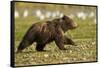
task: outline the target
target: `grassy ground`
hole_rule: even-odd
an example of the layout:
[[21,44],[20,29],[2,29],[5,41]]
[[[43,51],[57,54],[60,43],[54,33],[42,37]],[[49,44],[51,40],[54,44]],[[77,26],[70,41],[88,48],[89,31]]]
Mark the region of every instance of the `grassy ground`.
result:
[[80,62],[95,61],[96,61],[96,24],[94,24],[94,23],[91,19],[87,19],[84,21],[80,20],[76,18],[74,20],[78,23],[79,27],[78,28],[74,30],[68,31],[69,32],[64,34],[66,34],[72,38],[76,42],[77,46],[66,45],[64,46],[68,49],[66,50],[59,50],[57,46],[56,46],[54,42],[51,43],[46,46],[45,49],[47,51],[43,52],[37,52],[35,49],[35,44],[34,44],[31,46],[25,49],[22,53],[16,54],[16,50],[23,36],[27,30],[33,23],[37,22],[37,20],[39,21],[38,19],[30,17],[26,18],[21,18],[15,19],[15,65],[17,66],[32,65],[50,64],[65,63]]

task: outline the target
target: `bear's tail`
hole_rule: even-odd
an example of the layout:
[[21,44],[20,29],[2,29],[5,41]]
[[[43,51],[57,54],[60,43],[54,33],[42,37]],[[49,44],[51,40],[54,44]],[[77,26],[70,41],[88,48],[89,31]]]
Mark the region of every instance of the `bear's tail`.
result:
[[19,46],[18,45],[17,53],[23,52],[21,51],[23,50],[30,45],[29,41],[25,40],[22,40]]
[[19,53],[20,52],[27,47],[31,45],[34,41],[36,36],[35,37],[36,33],[36,25],[34,23],[28,30],[24,36],[19,46],[18,47],[17,52]]

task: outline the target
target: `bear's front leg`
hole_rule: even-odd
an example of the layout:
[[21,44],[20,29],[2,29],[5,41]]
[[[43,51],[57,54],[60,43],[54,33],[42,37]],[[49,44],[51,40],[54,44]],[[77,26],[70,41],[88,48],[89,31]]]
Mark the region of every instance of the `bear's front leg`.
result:
[[59,48],[59,49],[63,50],[67,50],[64,48],[64,41],[63,43],[64,39],[63,31],[60,26],[57,26],[55,31],[56,31],[55,35],[55,39],[54,40],[56,44]]
[[60,42],[56,41],[55,42],[56,44],[60,50],[66,50],[66,48],[65,48],[63,43],[59,41]]
[[70,38],[66,36],[64,36],[64,44],[68,44],[72,45],[77,46],[74,41]]
[[56,45],[60,48],[58,49],[65,50],[67,49],[64,47],[64,42],[63,44],[64,37],[58,37],[60,36],[56,37],[55,41]]

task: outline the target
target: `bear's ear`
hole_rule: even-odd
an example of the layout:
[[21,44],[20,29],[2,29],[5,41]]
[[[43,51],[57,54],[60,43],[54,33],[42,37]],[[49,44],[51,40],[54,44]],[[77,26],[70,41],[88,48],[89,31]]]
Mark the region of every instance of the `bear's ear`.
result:
[[62,18],[64,21],[66,18],[65,14]]
[[63,20],[68,19],[69,19],[69,17],[64,15],[62,18]]

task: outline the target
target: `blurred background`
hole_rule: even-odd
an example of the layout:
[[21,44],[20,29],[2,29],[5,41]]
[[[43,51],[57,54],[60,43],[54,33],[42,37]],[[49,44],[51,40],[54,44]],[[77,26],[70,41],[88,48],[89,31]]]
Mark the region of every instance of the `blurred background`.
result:
[[84,20],[87,18],[92,18],[93,19],[94,17],[94,22],[95,24],[96,9],[96,7],[87,6],[83,6],[69,5],[63,5],[55,4],[57,5],[53,4],[47,4],[37,3],[39,4],[35,3],[16,3],[15,6],[15,18],[19,18],[22,17],[20,18],[24,17],[22,18],[29,17],[34,17],[32,18],[36,17],[38,19],[43,20],[47,18],[49,19],[57,17],[60,17],[65,14],[66,15],[71,16],[69,17],[75,18],[73,17],[78,18]]
[[[27,26],[29,28],[30,25],[37,22],[41,21],[45,21],[50,20],[61,17],[64,15],[66,15],[73,19],[79,26],[79,29],[76,30],[76,32],[72,31],[72,34],[75,34],[71,36],[74,36],[72,37],[79,38],[89,38],[94,37],[95,39],[96,34],[95,36],[96,32],[96,23],[97,25],[96,20],[96,7],[90,6],[84,6],[80,5],[82,6],[76,5],[63,5],[55,4],[57,5],[53,4],[49,4],[35,3],[20,2],[16,2],[15,5],[15,10],[14,14],[16,25],[17,28],[17,25],[19,25],[18,27],[22,26],[24,29],[24,25],[25,26],[27,30]],[[18,24],[19,23],[20,23],[20,25]],[[91,30],[89,31],[86,30]],[[26,23],[26,27],[25,25]]]

